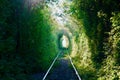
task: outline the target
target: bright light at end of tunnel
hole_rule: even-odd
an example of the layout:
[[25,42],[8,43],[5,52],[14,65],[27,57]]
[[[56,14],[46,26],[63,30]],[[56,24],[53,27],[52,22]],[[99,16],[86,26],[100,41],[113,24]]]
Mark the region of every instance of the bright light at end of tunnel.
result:
[[63,35],[62,40],[62,47],[64,48],[68,48],[69,46],[69,41],[67,37]]
[[66,47],[67,43],[65,39],[62,41],[63,48],[64,47]]

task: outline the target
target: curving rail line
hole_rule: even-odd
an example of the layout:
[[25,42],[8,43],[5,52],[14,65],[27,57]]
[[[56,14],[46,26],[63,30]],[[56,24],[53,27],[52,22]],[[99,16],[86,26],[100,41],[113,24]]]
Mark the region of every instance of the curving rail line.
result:
[[[56,61],[61,53],[63,52],[61,50],[57,55],[53,61],[51,65],[44,76],[42,80],[45,80],[48,74]],[[79,75],[77,70],[74,65],[72,61],[72,59],[69,54],[68,54],[70,62],[78,78],[78,80],[81,80],[81,77]]]

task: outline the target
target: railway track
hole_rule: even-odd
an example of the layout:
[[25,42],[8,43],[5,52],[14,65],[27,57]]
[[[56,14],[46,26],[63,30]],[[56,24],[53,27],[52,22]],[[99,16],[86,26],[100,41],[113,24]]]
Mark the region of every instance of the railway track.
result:
[[[64,52],[60,51],[57,55],[48,69],[42,80],[46,80],[47,76],[50,76],[47,74],[49,74],[55,63],[59,57],[61,53],[62,54]],[[77,75],[77,80],[81,80],[81,79],[76,68],[75,67],[72,61],[72,59],[69,54],[68,52],[67,54],[69,58],[69,61],[72,66],[72,70],[73,69],[75,70],[73,71],[75,75],[76,77]],[[66,74],[60,73],[63,75],[68,75]],[[50,80],[52,80],[51,78]],[[67,68],[68,68],[68,67],[67,66]],[[48,79],[47,78],[47,80],[48,80]],[[55,78],[55,80],[56,80],[56,79]],[[73,79],[72,78],[72,80],[73,80]]]

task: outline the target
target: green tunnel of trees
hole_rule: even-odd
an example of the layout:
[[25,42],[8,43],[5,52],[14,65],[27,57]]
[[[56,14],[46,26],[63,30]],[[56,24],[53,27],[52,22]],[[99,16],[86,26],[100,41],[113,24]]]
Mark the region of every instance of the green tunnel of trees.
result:
[[85,34],[87,35],[89,44],[89,47],[92,54],[91,53],[91,58],[93,65],[95,69],[95,71],[87,71],[88,67],[85,72],[80,71],[83,78],[83,80],[119,80],[120,78],[120,69],[119,71],[120,63],[120,1],[118,0],[74,0],[73,6],[71,6],[71,10],[73,15],[78,21],[82,22]]
[[32,7],[28,5],[29,6],[24,5],[25,1],[24,3],[25,0],[1,0],[0,3],[0,80],[30,80],[29,77],[31,74],[39,72],[43,70],[46,70],[50,64],[53,57],[55,57],[57,52],[52,33],[52,26],[49,22],[49,15],[42,15],[48,12],[42,9],[44,8],[41,6],[37,6],[37,8],[34,8],[31,10]]
[[[31,80],[30,75],[39,72],[46,70],[57,53],[57,47],[54,36],[52,33],[53,28],[54,28],[52,24],[51,25],[50,15],[44,13],[49,13],[46,9],[45,11],[43,6],[36,6],[35,8],[29,5],[28,6],[24,6],[25,0],[0,0],[0,80]],[[92,54],[91,56],[92,64],[94,65],[95,71],[87,71],[88,69],[85,71],[79,71],[81,76],[83,80],[119,80],[120,78],[120,1],[118,0],[74,0],[73,2],[73,6],[71,6],[71,8],[72,16],[76,18],[77,20],[82,22],[84,30],[84,32],[87,36],[89,44],[88,45]],[[78,71],[84,69],[82,68],[77,67]],[[79,57],[77,57],[76,60],[79,61]]]

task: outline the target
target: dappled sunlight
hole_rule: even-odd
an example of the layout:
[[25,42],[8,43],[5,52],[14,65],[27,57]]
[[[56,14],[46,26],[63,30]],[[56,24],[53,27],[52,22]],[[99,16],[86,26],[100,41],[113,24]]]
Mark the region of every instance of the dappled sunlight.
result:
[[[57,32],[57,34],[61,33],[61,30],[65,30],[63,32],[63,34],[66,33],[70,36],[70,42],[71,46],[70,44],[71,49],[69,53],[70,55],[73,59],[73,61],[77,68],[79,69],[83,67],[84,68],[93,68],[93,65],[90,64],[92,64],[91,57],[91,52],[90,52],[88,40],[83,28],[83,24],[82,21],[79,21],[72,16],[71,17],[71,12],[69,12],[70,8],[70,5],[71,7],[73,1],[67,0],[58,0],[54,2],[51,1],[47,4],[51,14],[51,19],[52,17],[53,25],[54,23],[56,28],[55,31],[56,29],[55,35]],[[68,44],[66,40],[64,39],[63,38],[62,45],[65,49],[66,48]],[[64,56],[64,58],[69,59],[69,57],[66,53]]]
[[82,80],[97,80],[120,80],[120,0],[0,0],[0,58],[0,80],[40,80]]
[[[54,2],[50,1],[47,5],[49,6],[51,14],[51,16],[53,19],[54,20],[60,25],[63,26],[65,26],[69,19],[66,17],[69,15],[64,12],[69,10],[69,4],[70,6],[71,1],[67,0],[58,0]],[[64,7],[66,4],[68,7]]]
[[[77,65],[79,64],[75,64],[77,63],[82,64],[80,65],[86,67],[90,66],[91,62],[92,64],[90,57],[91,57],[91,53],[89,49],[87,37],[84,33],[82,26],[83,28],[83,24],[79,21],[75,19],[75,18],[71,16],[71,12],[68,13],[69,9],[70,11],[70,6],[72,3],[72,1],[68,0],[57,0],[59,1],[52,2],[52,1],[47,4],[50,10],[52,21],[53,19],[53,23],[57,26],[54,26],[58,29],[56,29],[56,33],[59,33],[62,29],[63,31],[64,29],[63,34],[66,33],[70,36],[70,42],[71,46],[70,44],[71,49],[69,53],[70,55],[73,59],[76,63],[74,64]],[[66,42],[69,42],[65,40],[65,39],[63,39],[62,44],[63,47],[67,47],[68,43]],[[67,54],[66,56],[63,57],[68,58]],[[79,66],[76,67],[79,68]],[[74,60],[75,59],[76,57],[76,60]]]
[[73,37],[72,42],[72,44],[75,44],[71,46],[74,48],[72,48],[71,57],[74,57],[78,55],[76,55],[78,50],[78,46],[75,41],[75,37]]
[[[69,15],[72,13],[67,13],[70,9],[70,4],[71,6],[72,2],[71,0],[59,0],[55,1],[49,1],[47,4],[50,10],[51,16],[51,17],[53,21],[56,26],[57,30],[56,28],[56,33],[58,33],[62,30],[64,30],[64,32],[68,34],[70,37],[71,44],[72,48],[71,51],[73,51],[69,54],[76,55],[77,53],[77,48],[78,50],[77,45],[75,41],[75,38],[76,34],[75,33],[79,34],[77,33],[79,33],[78,30],[79,32],[78,25],[77,26],[75,22],[76,22],[75,19],[74,19]],[[68,41],[67,41],[64,39],[62,43],[63,45],[63,47],[68,47]]]

